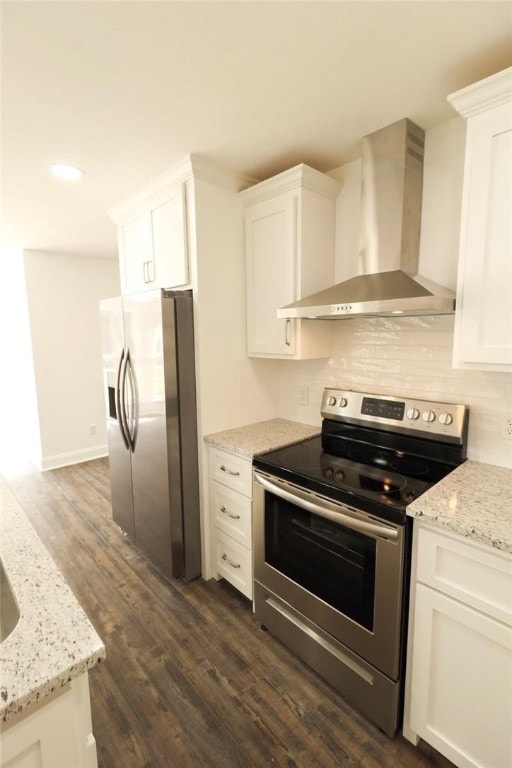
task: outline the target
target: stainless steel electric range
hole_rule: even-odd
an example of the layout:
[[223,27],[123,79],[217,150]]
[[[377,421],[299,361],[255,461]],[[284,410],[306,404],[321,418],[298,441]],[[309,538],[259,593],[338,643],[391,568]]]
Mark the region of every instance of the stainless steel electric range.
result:
[[323,419],[321,435],[254,458],[254,548],[255,610],[256,618],[388,735],[394,736],[401,723],[410,556],[411,520],[406,515],[406,506],[466,459],[468,412],[465,406],[327,388],[324,392],[321,410]]

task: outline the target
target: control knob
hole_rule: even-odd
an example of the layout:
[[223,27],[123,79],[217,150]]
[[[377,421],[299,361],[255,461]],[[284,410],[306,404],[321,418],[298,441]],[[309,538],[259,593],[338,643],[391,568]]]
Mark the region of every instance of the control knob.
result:
[[444,412],[440,414],[439,419],[440,423],[447,426],[451,424],[453,421],[453,417],[450,413],[446,412]]
[[416,408],[411,408],[407,410],[407,417],[412,420],[416,420],[418,419],[420,415],[420,411]]
[[336,404],[336,397],[333,396],[329,396],[327,399],[327,404],[328,406],[332,406]]
[[339,407],[343,408],[347,406],[347,399],[343,397],[341,397],[338,402]]
[[435,419],[435,413],[431,410],[427,410],[423,412],[422,417],[425,422],[433,422]]

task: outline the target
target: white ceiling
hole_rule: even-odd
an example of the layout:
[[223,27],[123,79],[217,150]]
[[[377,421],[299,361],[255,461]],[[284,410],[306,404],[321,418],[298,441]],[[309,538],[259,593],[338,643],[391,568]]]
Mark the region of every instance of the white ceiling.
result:
[[[407,116],[426,129],[454,116],[445,95],[512,64],[512,3],[487,1],[387,2],[242,2],[72,2],[2,2],[2,127],[4,240],[14,241],[25,248],[104,257],[116,255],[116,232],[105,211],[190,153],[256,178],[265,178],[302,161],[326,172],[358,156],[361,136]],[[87,173],[82,183],[67,186],[48,175],[51,162],[71,162]]]

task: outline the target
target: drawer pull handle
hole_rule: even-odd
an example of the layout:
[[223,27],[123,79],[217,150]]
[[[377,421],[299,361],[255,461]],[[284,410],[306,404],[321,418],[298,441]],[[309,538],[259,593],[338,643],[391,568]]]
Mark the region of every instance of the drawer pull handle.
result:
[[221,465],[220,468],[220,470],[233,476],[239,476],[240,474],[240,472],[238,471],[234,471],[230,470],[223,465]]
[[226,562],[232,567],[236,569],[240,568],[241,564],[234,563],[234,562],[230,560],[226,553],[222,553],[222,560]]
[[232,519],[236,520],[240,519],[240,515],[236,514],[233,514],[228,511],[224,505],[220,509],[221,512],[226,515]]

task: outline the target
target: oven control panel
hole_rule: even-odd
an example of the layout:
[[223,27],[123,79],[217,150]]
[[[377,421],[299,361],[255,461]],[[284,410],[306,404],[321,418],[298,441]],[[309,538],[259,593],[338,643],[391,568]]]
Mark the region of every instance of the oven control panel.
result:
[[369,427],[373,426],[390,431],[418,434],[428,438],[461,442],[467,430],[468,409],[463,405],[420,400],[331,388],[326,388],[323,395],[321,413],[324,418],[364,425]]
[[404,417],[405,406],[405,402],[401,401],[395,401],[384,399],[364,396],[362,400],[361,414],[366,415],[402,421]]

